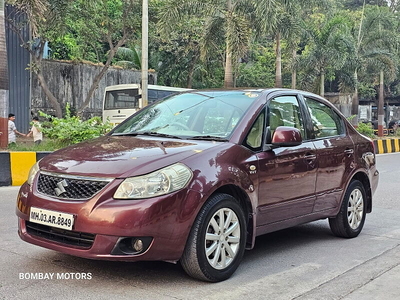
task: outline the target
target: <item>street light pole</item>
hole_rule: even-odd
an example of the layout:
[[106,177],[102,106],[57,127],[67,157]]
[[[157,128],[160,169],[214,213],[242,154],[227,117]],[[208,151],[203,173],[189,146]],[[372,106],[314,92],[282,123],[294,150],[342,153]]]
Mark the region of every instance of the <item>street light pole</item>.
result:
[[381,137],[384,135],[384,89],[384,74],[382,69],[380,72],[380,82],[379,89],[378,108],[378,136]]
[[142,99],[142,103],[143,107],[147,106],[148,102],[148,0],[143,0],[142,7],[142,53],[141,68],[142,66],[141,75],[141,79]]

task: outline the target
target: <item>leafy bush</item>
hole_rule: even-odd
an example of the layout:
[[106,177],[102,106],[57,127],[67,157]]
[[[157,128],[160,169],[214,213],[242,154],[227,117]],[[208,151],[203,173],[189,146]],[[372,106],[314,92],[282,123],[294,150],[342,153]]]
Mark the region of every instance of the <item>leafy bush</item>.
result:
[[100,136],[112,129],[112,125],[109,122],[103,123],[100,117],[93,117],[83,122],[78,116],[71,116],[69,105],[67,105],[65,118],[58,118],[50,116],[42,112],[40,112],[41,117],[45,117],[50,121],[42,122],[42,131],[47,138],[58,142],[63,145],[68,145],[78,143],[82,141],[95,138]]
[[372,138],[376,137],[374,133],[374,130],[371,123],[359,123],[357,128],[356,128],[358,132],[359,132],[364,135],[369,137]]

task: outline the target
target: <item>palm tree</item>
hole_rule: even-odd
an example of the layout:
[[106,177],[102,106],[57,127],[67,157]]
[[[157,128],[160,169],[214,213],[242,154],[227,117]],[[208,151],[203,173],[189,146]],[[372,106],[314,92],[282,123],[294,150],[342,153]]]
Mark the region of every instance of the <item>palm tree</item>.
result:
[[[366,8],[364,3],[360,22],[353,34],[355,42],[355,50],[351,59],[350,70],[353,69],[355,82],[352,106],[353,123],[354,125],[358,124],[359,95],[358,96],[359,73],[364,71],[370,66],[375,67],[377,71],[374,76],[378,75],[382,78],[381,72],[385,68],[388,77],[393,77],[396,70],[396,65],[393,53],[397,48],[399,36],[396,29],[396,22],[394,14],[390,12],[388,8],[384,7],[372,6]],[[365,75],[370,75],[369,72]]]
[[332,75],[338,70],[342,68],[348,55],[354,50],[349,35],[349,27],[346,20],[341,16],[334,16],[334,17],[322,23],[321,25],[310,26],[309,35],[309,45],[301,59],[300,65],[311,72],[314,70],[319,78],[319,86],[316,92],[323,96],[325,92],[324,89],[326,75]]
[[[223,41],[225,50],[224,67],[225,71],[224,76],[224,86],[229,88],[234,86],[233,73],[233,68],[235,61],[243,55],[248,48],[252,31],[254,28],[254,1],[244,0],[170,0],[166,5],[165,9],[161,13],[160,22],[160,26],[164,26],[167,29],[172,30],[175,22],[178,22],[188,15],[204,16],[204,29],[203,38],[200,45],[204,58],[208,50],[210,52],[210,46],[218,45]],[[273,2],[275,0],[265,0],[264,2]]]
[[[271,34],[274,38],[275,42],[275,48],[276,60],[275,67],[276,71],[275,76],[275,87],[282,87],[282,57],[281,40],[285,39],[288,43],[294,57],[296,56],[296,50],[299,37],[304,29],[303,21],[308,13],[315,7],[327,7],[327,0],[276,0],[271,3],[271,1],[259,0],[261,1],[257,1],[256,8],[257,16],[260,20],[264,20],[262,30],[263,32]],[[294,64],[292,64],[292,87],[295,87],[296,78]]]
[[136,48],[132,47],[133,48],[123,47],[119,47],[117,50],[114,59],[116,60],[113,63],[114,66],[119,66],[125,69],[141,69],[141,53]]
[[9,86],[8,75],[7,52],[5,34],[4,0],[0,0],[0,148],[6,148],[8,143],[8,124],[7,117],[9,104],[8,101]]

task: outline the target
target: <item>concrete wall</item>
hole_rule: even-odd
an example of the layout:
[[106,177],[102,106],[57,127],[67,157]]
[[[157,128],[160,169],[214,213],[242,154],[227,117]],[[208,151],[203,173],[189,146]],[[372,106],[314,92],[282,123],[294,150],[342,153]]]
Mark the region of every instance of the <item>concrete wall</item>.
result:
[[327,93],[323,96],[338,108],[346,118],[351,116],[352,94],[332,93]]
[[[102,67],[92,64],[74,63],[70,62],[43,60],[43,73],[50,90],[54,95],[62,104],[63,109],[68,101],[72,108],[80,108],[90,88],[94,78],[100,71]],[[107,72],[100,82],[98,87],[93,96],[89,105],[86,109],[84,114],[84,118],[88,118],[96,115],[101,117],[102,109],[102,104],[105,86],[130,83],[140,83],[141,75],[141,71],[126,70],[110,67]],[[51,115],[54,115],[54,110],[51,106],[39,84],[37,77],[33,73],[32,77],[31,98],[31,115],[38,115],[39,110]],[[149,71],[149,84],[156,84],[156,74]]]

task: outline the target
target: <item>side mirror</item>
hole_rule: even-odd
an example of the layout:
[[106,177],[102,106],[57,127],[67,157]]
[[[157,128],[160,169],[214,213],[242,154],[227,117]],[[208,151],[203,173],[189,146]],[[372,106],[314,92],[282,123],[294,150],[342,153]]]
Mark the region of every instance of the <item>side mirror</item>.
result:
[[286,147],[297,146],[301,144],[302,143],[302,139],[300,131],[296,128],[284,126],[278,126],[273,134],[272,141],[271,145],[281,147],[283,146]]

